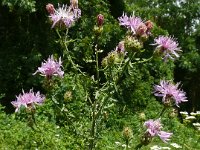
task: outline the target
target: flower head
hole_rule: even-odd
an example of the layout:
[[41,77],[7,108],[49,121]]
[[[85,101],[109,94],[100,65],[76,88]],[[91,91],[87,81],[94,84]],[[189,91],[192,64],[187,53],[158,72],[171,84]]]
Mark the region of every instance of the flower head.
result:
[[171,138],[172,133],[169,133],[161,130],[162,128],[162,126],[160,122],[160,119],[154,120],[151,119],[147,121],[144,123],[144,126],[147,128],[146,133],[147,133],[149,134],[145,134],[151,137],[159,136],[162,141],[165,142],[169,141],[170,136]]
[[172,102],[170,101],[174,101],[177,107],[179,107],[179,103],[188,101],[186,95],[187,94],[183,91],[179,89],[179,87],[180,83],[178,83],[175,85],[174,85],[168,81],[162,80],[160,81],[160,85],[155,85],[154,88],[154,95],[160,97],[162,97],[162,100],[164,104],[168,104]]
[[156,42],[152,45],[157,45],[156,50],[163,55],[165,60],[169,58],[173,60],[174,60],[174,57],[179,57],[179,55],[180,54],[176,53],[181,51],[179,47],[178,48],[178,43],[171,37],[164,36],[160,36],[154,40]]
[[75,21],[79,18],[80,18],[81,14],[81,10],[77,8],[75,8],[75,6],[70,5],[72,6],[67,7],[67,5],[62,5],[61,7],[58,3],[58,9],[55,9],[54,13],[50,13],[50,16],[49,16],[53,23],[52,28],[56,26],[55,25],[63,26],[64,25],[68,28],[72,26]]
[[28,107],[32,107],[30,108],[34,107],[34,104],[39,104],[43,103],[43,102],[45,98],[43,95],[40,95],[40,92],[34,93],[32,89],[27,93],[26,93],[22,90],[23,93],[18,95],[19,96],[16,96],[17,99],[16,100],[11,102],[12,105],[16,108],[15,112],[17,112],[20,108],[22,105],[26,107],[26,108]]
[[64,73],[61,69],[62,65],[61,57],[60,59],[59,57],[59,61],[54,60],[53,55],[52,55],[46,60],[48,61],[42,62],[42,63],[41,67],[38,67],[38,69],[34,74],[34,75],[39,72],[40,72],[42,76],[51,77],[54,75],[54,76],[58,76],[63,77]]
[[123,26],[124,26],[130,30],[133,34],[134,35],[143,36],[147,36],[150,32],[151,28],[152,30],[152,25],[150,28],[150,24],[148,24],[144,23],[142,19],[140,17],[136,17],[133,15],[129,17],[125,14],[124,15],[124,12],[122,16],[118,18],[119,22],[120,25]]

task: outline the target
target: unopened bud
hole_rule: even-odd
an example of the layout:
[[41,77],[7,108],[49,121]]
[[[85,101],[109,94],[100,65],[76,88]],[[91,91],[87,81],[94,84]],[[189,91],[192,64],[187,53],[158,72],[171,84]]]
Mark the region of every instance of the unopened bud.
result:
[[55,8],[54,8],[53,4],[48,3],[46,6],[46,10],[47,10],[49,14],[53,14],[55,12]]
[[76,9],[77,7],[78,9],[78,0],[70,0],[71,7]]
[[128,52],[129,51],[139,52],[143,46],[143,44],[134,37],[130,36],[127,36],[125,39],[125,48]]
[[142,145],[147,145],[151,142],[152,138],[151,134],[148,132],[144,132],[146,133],[142,136],[141,141]]
[[66,91],[64,95],[64,100],[69,101],[72,99],[72,92],[70,91]]
[[146,120],[146,116],[144,112],[143,112],[139,114],[139,118],[143,121]]
[[123,131],[123,136],[125,139],[126,140],[130,140],[132,138],[133,134],[131,128],[127,127],[125,127]]
[[145,22],[145,24],[148,30],[151,30],[153,27],[153,23],[149,20]]
[[148,27],[144,24],[141,24],[138,28],[136,32],[137,34],[137,35],[141,36],[145,34],[146,34],[147,28]]
[[97,17],[97,24],[100,28],[103,24],[104,22],[104,16],[101,14],[100,13]]
[[121,43],[120,41],[117,47],[116,46],[116,51],[119,53],[123,53],[125,51],[124,42],[125,41],[121,41]]

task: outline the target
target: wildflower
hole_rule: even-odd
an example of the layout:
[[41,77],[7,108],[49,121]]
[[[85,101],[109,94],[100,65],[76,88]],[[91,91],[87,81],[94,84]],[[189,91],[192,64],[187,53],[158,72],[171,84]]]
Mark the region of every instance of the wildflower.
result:
[[170,150],[172,148],[168,147],[162,147],[157,145],[153,145],[155,146],[150,147],[150,150]]
[[100,13],[97,17],[97,23],[98,27],[101,27],[103,24],[104,20],[104,16],[101,14]]
[[154,40],[155,42],[155,43],[151,45],[157,45],[156,49],[156,53],[157,52],[163,55],[164,60],[167,60],[169,58],[173,60],[174,60],[174,57],[179,57],[178,51],[179,52],[181,51],[179,47],[178,48],[178,43],[171,37],[164,36],[160,36]]
[[188,116],[184,119],[189,120],[193,120],[197,118],[194,116]]
[[198,115],[196,113],[192,112],[191,111],[190,115],[194,116]]
[[20,95],[15,97],[17,98],[16,100],[11,102],[12,105],[16,108],[15,112],[17,112],[20,108],[21,106],[25,106],[26,108],[31,107],[31,108],[34,107],[34,104],[39,104],[43,103],[43,102],[45,98],[43,95],[40,95],[40,92],[34,93],[32,89],[27,93],[25,93],[22,89],[23,94],[18,94]]
[[62,5],[61,7],[58,3],[58,9],[54,9],[55,12],[54,13],[50,13],[50,16],[49,16],[53,23],[52,28],[54,28],[56,24],[57,25],[61,26],[65,25],[68,28],[72,26],[75,21],[79,18],[80,18],[81,14],[81,10],[77,8],[74,8],[74,6],[71,6],[67,7],[67,5]]
[[54,59],[52,54],[47,60],[48,61],[43,62],[40,68],[39,66],[38,69],[33,75],[34,75],[39,72],[40,72],[42,76],[46,76],[48,78],[52,77],[54,74],[54,76],[58,76],[63,77],[64,73],[61,69],[62,65],[61,59],[60,57],[58,62],[55,60]]
[[179,103],[188,101],[186,95],[186,93],[178,88],[180,83],[178,83],[175,85],[174,85],[168,81],[161,80],[160,83],[160,85],[155,85],[154,88],[154,95],[160,97],[162,97],[162,102],[167,105],[171,103],[172,101],[172,99],[175,103],[177,107],[179,107]]
[[159,136],[162,141],[165,142],[169,141],[170,136],[171,138],[172,133],[164,132],[166,131],[161,131],[162,127],[161,122],[160,124],[160,119],[155,120],[155,121],[151,119],[147,121],[144,123],[144,126],[148,127],[147,128],[146,135],[151,137],[151,138],[155,136]]
[[184,116],[188,116],[188,112],[184,111],[180,111],[180,114]]
[[198,123],[193,123],[193,126],[198,127],[200,127],[200,123],[196,122]]
[[125,14],[124,15],[124,12],[122,16],[118,18],[119,22],[119,23],[121,26],[125,26],[128,29],[134,34],[132,35],[136,35],[146,37],[148,34],[149,36],[150,31],[152,28],[153,27],[152,22],[149,21],[145,23],[143,21],[140,17],[136,17],[133,15],[129,17]]

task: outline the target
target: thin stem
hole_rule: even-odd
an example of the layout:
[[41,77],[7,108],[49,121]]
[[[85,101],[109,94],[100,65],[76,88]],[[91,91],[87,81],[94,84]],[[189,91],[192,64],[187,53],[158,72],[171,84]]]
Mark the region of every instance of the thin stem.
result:
[[166,110],[166,109],[165,105],[159,115],[159,118],[163,115]]
[[133,65],[134,64],[138,64],[150,61],[153,57],[152,55],[150,58],[142,60],[143,61],[138,61],[131,64]]
[[128,150],[128,148],[129,140],[127,138],[126,143],[126,150]]
[[129,62],[130,62],[135,55],[135,54],[137,54],[132,52],[129,58],[128,59],[128,60],[125,64],[123,68],[120,76],[116,82],[117,85],[120,81],[121,83],[121,79],[122,80],[124,76],[124,72],[127,70]]
[[56,30],[57,33],[59,37],[62,41],[62,43],[63,43],[65,47],[65,51],[63,51],[63,59],[66,55],[67,56],[67,60],[69,60],[72,65],[73,68],[78,71],[83,75],[85,74],[77,67],[77,66],[73,61],[69,51],[68,48],[67,42],[68,43],[75,41],[73,40],[67,41],[68,29],[67,29],[65,34],[65,38],[63,40],[58,30]]
[[92,150],[94,147],[95,134],[96,122],[96,113],[95,115],[96,109],[96,99],[93,104],[92,111],[92,124],[90,134],[90,135],[89,150]]
[[96,43],[95,47],[96,61],[96,74],[97,78],[96,76],[97,80],[97,86],[99,89],[99,67],[98,56],[98,52],[97,45]]
[[57,28],[56,31],[56,32],[60,39],[62,38]]

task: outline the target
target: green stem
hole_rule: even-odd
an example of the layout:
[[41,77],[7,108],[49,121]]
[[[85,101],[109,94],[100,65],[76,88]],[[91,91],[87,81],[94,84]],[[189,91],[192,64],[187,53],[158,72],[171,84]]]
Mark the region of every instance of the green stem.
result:
[[97,86],[99,89],[99,67],[98,56],[98,52],[97,43],[95,47],[96,61],[96,74],[97,78],[96,76],[97,80],[96,78],[97,82]]
[[92,113],[92,122],[90,134],[89,149],[90,150],[92,150],[94,147],[95,133],[96,123],[96,119],[97,117],[95,113],[96,111],[96,99],[94,103],[93,102]]
[[129,140],[127,138],[126,143],[126,150],[128,150],[128,148]]
[[137,54],[132,52],[129,58],[128,59],[128,60],[125,64],[123,68],[120,76],[116,82],[116,85],[120,83],[118,82],[121,82],[124,76],[124,74],[128,67],[129,62],[130,62],[135,55],[135,54]]
[[153,57],[152,55],[150,58],[142,60],[143,61],[138,61],[134,63],[131,64],[133,65],[134,64],[138,64],[150,61]]
[[166,110],[166,109],[165,105],[159,115],[159,118],[163,115]]
[[65,34],[65,38],[63,40],[58,30],[56,30],[57,33],[59,37],[62,41],[63,45],[64,43],[65,51],[63,51],[63,58],[67,57],[67,60],[69,60],[71,64],[73,69],[75,69],[75,70],[80,72],[80,73],[84,75],[84,74],[73,61],[69,51],[68,48],[67,42],[68,43],[72,41],[73,43],[74,40],[67,41],[68,29],[67,29]]

